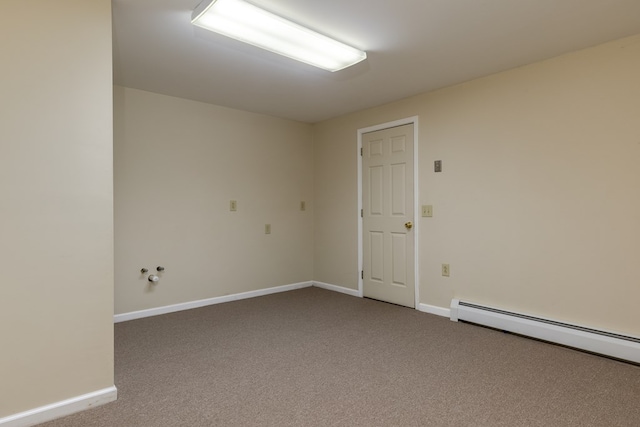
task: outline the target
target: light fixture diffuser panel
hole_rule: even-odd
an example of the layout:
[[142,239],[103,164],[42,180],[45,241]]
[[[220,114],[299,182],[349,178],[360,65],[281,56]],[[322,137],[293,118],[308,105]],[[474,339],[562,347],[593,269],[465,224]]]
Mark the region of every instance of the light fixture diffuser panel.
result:
[[192,24],[203,28],[290,58],[333,72],[346,68],[366,59],[366,53],[273,14],[241,0],[204,0],[194,11],[192,15]]

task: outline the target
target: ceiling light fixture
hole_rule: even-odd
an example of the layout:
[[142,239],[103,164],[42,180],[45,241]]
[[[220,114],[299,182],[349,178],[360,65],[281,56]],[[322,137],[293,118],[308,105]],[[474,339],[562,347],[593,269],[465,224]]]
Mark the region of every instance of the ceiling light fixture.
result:
[[366,53],[325,36],[245,2],[241,0],[203,0],[193,12],[191,22],[195,25],[261,48],[332,72],[347,68],[367,58]]

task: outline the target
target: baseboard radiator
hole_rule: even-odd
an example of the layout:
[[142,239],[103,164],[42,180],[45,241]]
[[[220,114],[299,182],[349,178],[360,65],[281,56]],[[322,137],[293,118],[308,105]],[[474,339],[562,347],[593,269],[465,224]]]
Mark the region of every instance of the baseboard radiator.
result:
[[524,314],[512,312],[453,299],[451,304],[450,317],[452,321],[464,321],[515,333],[599,354],[640,364],[640,338],[588,328]]

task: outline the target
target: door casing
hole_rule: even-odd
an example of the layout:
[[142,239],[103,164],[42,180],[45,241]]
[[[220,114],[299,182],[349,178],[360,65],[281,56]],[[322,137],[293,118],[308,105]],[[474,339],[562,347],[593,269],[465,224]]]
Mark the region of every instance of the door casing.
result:
[[415,309],[418,310],[420,298],[419,293],[419,220],[420,216],[419,203],[419,173],[418,162],[419,120],[418,116],[414,116],[360,129],[357,132],[357,153],[358,207],[357,211],[358,235],[358,268],[357,272],[358,282],[358,296],[363,298],[363,281],[362,277],[363,265],[363,220],[361,213],[363,204],[362,155],[361,157],[362,143],[362,135],[366,133],[409,124],[413,124],[414,132],[413,146],[414,178],[414,198],[413,202],[414,230],[415,235],[414,242],[414,269],[415,299]]

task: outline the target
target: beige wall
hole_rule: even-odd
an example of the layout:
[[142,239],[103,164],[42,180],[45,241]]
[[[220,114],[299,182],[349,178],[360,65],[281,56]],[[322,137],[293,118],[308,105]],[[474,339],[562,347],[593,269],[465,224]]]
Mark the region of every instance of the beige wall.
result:
[[[115,87],[115,152],[116,296],[115,313],[123,313],[312,280],[312,238],[313,214],[311,125],[300,123],[122,87]],[[153,272],[159,264],[166,268],[159,283],[153,286],[139,272],[144,266]],[[230,199],[238,202],[238,212],[229,212]],[[273,233],[265,236],[264,227],[269,222]],[[307,211],[299,211],[300,201],[306,201]]]
[[73,0],[47,1],[3,0],[0,4],[0,50],[2,57],[0,88],[0,371],[0,418],[30,409],[113,386],[113,251],[111,17],[110,0]]
[[[434,219],[420,218],[420,302],[446,308],[453,297],[607,329],[640,335],[640,285],[640,114],[640,35],[358,113],[314,125],[315,208],[314,279],[357,289],[357,181],[356,129],[415,115],[419,115],[419,203],[434,205]],[[440,264],[450,263],[451,278],[440,276]],[[433,160],[443,160],[443,173],[433,173]]]

